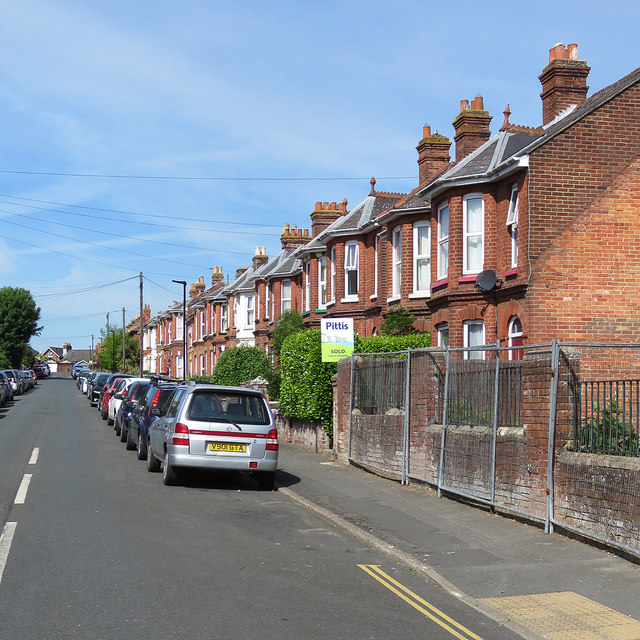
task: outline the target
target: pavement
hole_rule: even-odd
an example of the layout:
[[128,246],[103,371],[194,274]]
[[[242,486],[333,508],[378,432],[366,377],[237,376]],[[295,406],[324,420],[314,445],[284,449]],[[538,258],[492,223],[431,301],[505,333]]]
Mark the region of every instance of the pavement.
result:
[[456,597],[529,640],[548,638],[555,640],[640,640],[640,565],[607,551],[558,534],[546,535],[542,529],[448,498],[440,498],[427,487],[412,485],[407,487],[354,466],[346,466],[335,461],[330,454],[315,454],[296,446],[281,443],[277,481],[278,491],[411,570],[438,584]]

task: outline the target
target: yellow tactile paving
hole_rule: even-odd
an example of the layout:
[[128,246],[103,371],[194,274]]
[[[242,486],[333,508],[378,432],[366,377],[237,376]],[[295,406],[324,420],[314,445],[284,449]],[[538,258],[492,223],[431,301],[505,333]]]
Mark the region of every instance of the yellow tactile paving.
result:
[[484,603],[500,611],[522,626],[549,640],[640,640],[640,622],[589,599],[572,592],[553,593],[482,599]]

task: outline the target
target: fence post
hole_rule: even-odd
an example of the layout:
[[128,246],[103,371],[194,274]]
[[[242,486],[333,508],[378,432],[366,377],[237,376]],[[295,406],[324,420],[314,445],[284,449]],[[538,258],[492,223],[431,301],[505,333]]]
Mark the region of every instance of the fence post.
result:
[[409,461],[409,441],[410,413],[410,396],[411,382],[410,378],[411,372],[411,349],[407,348],[407,361],[405,377],[405,397],[404,408],[405,412],[403,434],[402,463],[402,472],[401,485],[408,485]]
[[354,356],[352,352],[351,357],[350,382],[349,418],[348,421],[348,460],[350,461],[352,457],[352,420],[354,397],[355,393],[354,386]]
[[492,462],[491,466],[492,470],[491,481],[491,502],[493,507],[495,500],[496,470],[497,431],[498,425],[499,388],[500,360],[500,340],[498,339],[496,343],[496,357],[495,380],[493,412],[493,417],[492,454]]
[[446,365],[444,391],[444,399],[442,421],[442,430],[441,443],[440,462],[438,476],[438,498],[442,497],[442,491],[445,455],[446,436],[448,416],[448,394],[450,365],[450,351],[447,345],[446,356]]
[[559,348],[560,342],[558,338],[554,338],[552,342],[552,351],[550,379],[549,410],[548,449],[547,472],[546,501],[545,534],[549,534],[553,533],[554,506],[554,472],[555,444],[557,401],[559,370]]

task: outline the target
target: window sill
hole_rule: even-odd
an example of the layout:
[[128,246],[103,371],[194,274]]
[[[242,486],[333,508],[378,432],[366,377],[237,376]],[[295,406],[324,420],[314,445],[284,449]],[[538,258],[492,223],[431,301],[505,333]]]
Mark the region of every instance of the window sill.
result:
[[504,276],[505,278],[510,277],[517,276],[518,272],[518,268],[516,267],[505,272]]
[[315,310],[315,314],[325,314],[327,311],[327,309],[325,308],[319,308]]
[[335,305],[335,300],[331,300],[326,303],[327,308],[331,307]]
[[354,297],[346,297],[341,299],[340,302],[344,304],[351,303],[358,303],[360,299],[356,296]]
[[378,296],[379,295],[375,294],[370,296],[370,300],[373,301],[377,300]]
[[458,283],[475,283],[478,274],[473,274],[475,275],[465,275],[461,277],[458,278]]
[[449,281],[448,277],[445,277],[435,282],[431,285],[431,289],[432,291],[439,288],[443,287],[448,286]]
[[411,299],[421,299],[430,298],[431,294],[430,291],[426,291],[422,292],[415,292],[411,294],[409,294],[408,298]]
[[396,295],[386,299],[387,304],[392,304],[400,301],[401,300],[401,296],[400,295]]

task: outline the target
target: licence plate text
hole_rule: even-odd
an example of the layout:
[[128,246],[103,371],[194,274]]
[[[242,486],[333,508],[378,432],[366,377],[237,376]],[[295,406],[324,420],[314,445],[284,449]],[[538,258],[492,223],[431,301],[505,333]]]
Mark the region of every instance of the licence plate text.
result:
[[246,453],[246,443],[237,443],[215,442],[209,442],[209,450],[217,452],[233,452]]

